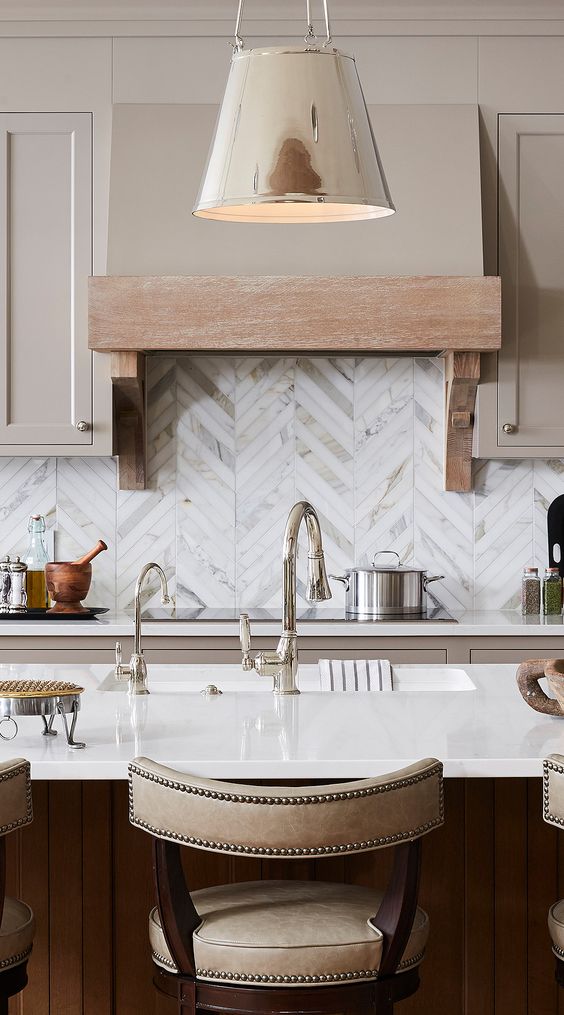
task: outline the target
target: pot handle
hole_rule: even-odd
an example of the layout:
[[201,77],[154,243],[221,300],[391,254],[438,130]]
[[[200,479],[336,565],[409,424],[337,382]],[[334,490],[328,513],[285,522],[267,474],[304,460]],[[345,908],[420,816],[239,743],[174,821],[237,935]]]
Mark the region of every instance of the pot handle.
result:
[[423,580],[424,586],[425,591],[428,585],[432,582],[444,579],[445,575],[436,575],[432,576],[424,576]]
[[382,554],[393,554],[397,559],[396,567],[399,567],[401,562],[400,556],[398,552],[393,550],[383,550],[379,551],[375,551],[372,560],[372,565],[374,568],[375,564],[376,557]]
[[330,574],[329,577],[330,578],[337,581],[341,583],[345,586],[345,591],[348,592],[350,587],[349,576],[341,576]]
[[555,669],[556,660],[534,659],[522,662],[518,667],[516,678],[519,690],[526,703],[536,711],[554,716],[562,717],[562,711],[557,700],[548,697],[538,683],[541,678],[557,674],[562,677],[562,672]]

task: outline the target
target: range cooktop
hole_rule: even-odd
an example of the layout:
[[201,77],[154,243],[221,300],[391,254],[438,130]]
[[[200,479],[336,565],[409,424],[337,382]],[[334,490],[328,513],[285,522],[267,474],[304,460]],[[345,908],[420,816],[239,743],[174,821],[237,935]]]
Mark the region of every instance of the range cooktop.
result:
[[[426,614],[413,616],[391,616],[374,620],[345,615],[343,609],[321,608],[305,608],[297,611],[298,622],[310,621],[344,623],[354,622],[375,624],[392,623],[419,623],[440,622],[457,623],[456,619],[440,604],[431,604]],[[221,609],[206,607],[178,608],[173,612],[164,608],[152,608],[143,611],[143,619],[154,621],[181,621],[216,622],[220,621],[235,622],[239,620],[239,614],[244,610]],[[249,607],[245,609],[252,622],[258,623],[262,622],[281,623],[281,613],[276,610]]]

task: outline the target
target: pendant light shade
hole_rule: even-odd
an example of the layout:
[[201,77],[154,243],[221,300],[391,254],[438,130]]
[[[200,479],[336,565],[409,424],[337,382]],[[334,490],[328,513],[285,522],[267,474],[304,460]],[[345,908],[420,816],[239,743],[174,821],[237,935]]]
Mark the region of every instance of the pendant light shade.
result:
[[[395,212],[371,126],[354,58],[332,48],[307,45],[301,48],[275,47],[245,50],[237,32],[229,76],[199,194],[193,212],[198,216],[226,221],[280,223],[332,222],[378,218]],[[331,38],[327,19],[327,43]]]

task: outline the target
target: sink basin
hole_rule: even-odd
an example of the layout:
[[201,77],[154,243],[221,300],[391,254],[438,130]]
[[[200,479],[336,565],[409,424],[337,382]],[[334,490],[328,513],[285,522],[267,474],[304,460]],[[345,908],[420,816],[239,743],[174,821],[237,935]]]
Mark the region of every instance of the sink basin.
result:
[[[183,666],[162,666],[149,664],[149,688],[152,693],[200,693],[208,684],[214,684],[224,692],[266,693],[271,691],[272,683],[270,678],[261,677],[253,673],[245,673],[238,664],[187,664]],[[419,694],[470,691],[476,689],[474,684],[464,669],[456,667],[398,665],[393,667],[394,693],[407,694]],[[298,683],[302,691],[319,692],[319,672],[316,664],[307,664],[299,667]],[[126,691],[128,682],[117,682],[112,670],[98,688],[102,692]],[[387,694],[391,692],[376,692]]]

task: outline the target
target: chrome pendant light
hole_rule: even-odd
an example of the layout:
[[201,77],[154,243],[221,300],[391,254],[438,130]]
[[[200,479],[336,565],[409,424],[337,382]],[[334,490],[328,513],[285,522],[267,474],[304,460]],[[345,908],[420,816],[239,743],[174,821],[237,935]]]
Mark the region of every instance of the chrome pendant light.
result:
[[326,38],[320,46],[311,22],[310,0],[306,4],[307,28],[305,46],[245,49],[240,33],[244,0],[239,0],[233,55],[228,80],[200,190],[193,212],[197,216],[225,221],[281,223],[334,222],[378,218],[395,212],[370,122],[354,58],[331,47],[331,33],[327,0],[324,4]]

